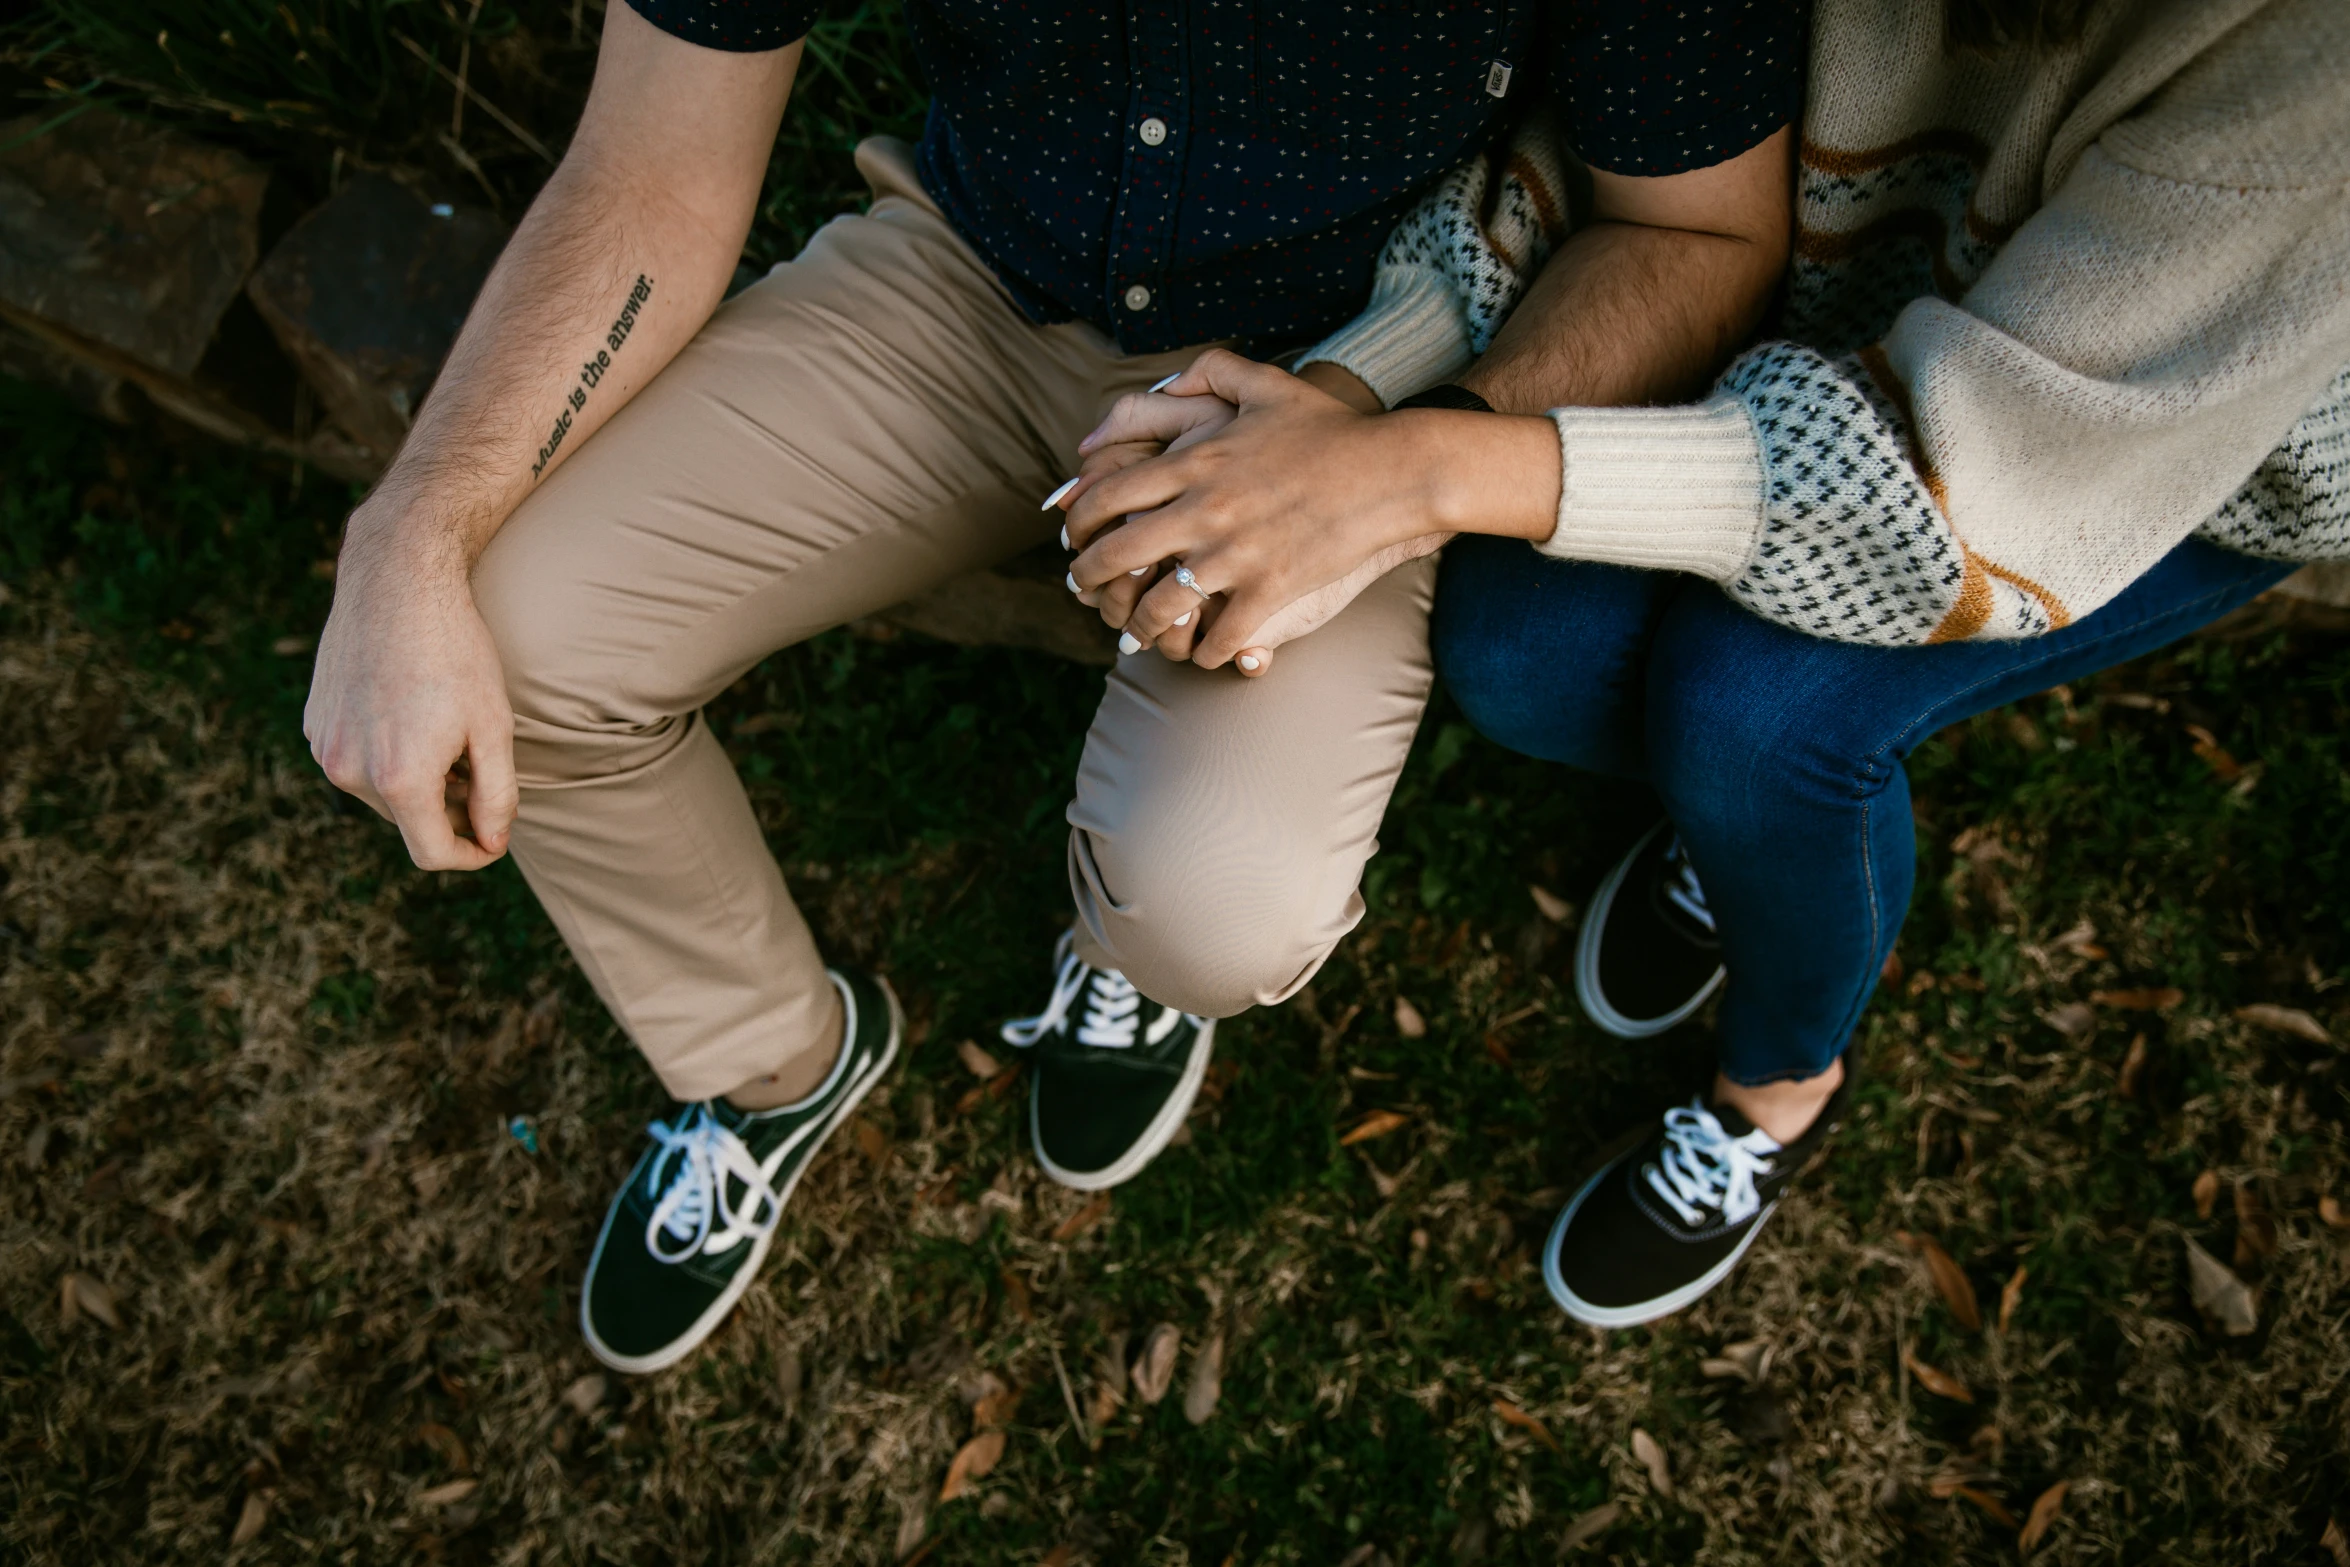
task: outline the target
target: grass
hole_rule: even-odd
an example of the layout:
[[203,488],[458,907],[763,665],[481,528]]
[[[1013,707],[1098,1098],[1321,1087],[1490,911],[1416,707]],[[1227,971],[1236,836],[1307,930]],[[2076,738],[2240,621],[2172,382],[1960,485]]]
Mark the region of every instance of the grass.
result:
[[[713,1344],[668,1375],[598,1381],[572,1324],[592,1227],[660,1100],[509,867],[465,878],[409,870],[390,831],[325,786],[300,746],[299,710],[343,496],[270,465],[83,422],[22,387],[0,386],[0,1538],[14,1561],[874,1562],[991,1563],[1554,1563],[1571,1521],[1612,1502],[1618,1517],[1569,1561],[2011,1562],[2017,1533],[1953,1484],[2019,1516],[2057,1480],[2071,1487],[2036,1562],[2306,1561],[2350,1480],[2349,1238],[2316,1217],[2321,1194],[2350,1194],[2341,1050],[2235,1019],[2248,1001],[2302,1007],[2350,1037],[2343,859],[2350,850],[2350,649],[2325,641],[2208,639],[1946,732],[1919,753],[1920,893],[1891,984],[1863,1025],[1867,1088],[1837,1155],[1782,1212],[1734,1283],[1675,1321],[1612,1336],[1576,1330],[1547,1305],[1531,1258],[1561,1190],[1611,1137],[1705,1074],[1699,1030],[1633,1049],[1591,1031],[1562,983],[1571,929],[1536,912],[1529,881],[1577,901],[1647,817],[1640,795],[1508,756],[1434,711],[1392,810],[1364,924],[1297,1002],[1235,1022],[1188,1138],[1073,1235],[1082,1199],[1037,1181],[1012,1095],[989,1094],[954,1049],[1037,1002],[1063,903],[1060,808],[1099,675],[1025,654],[830,635],[769,659],[713,708],[824,943],[892,974],[914,1017],[908,1061],[805,1184],[767,1272]],[[2183,1239],[2234,1255],[2238,1182],[2274,1220],[2254,1335],[2220,1335],[2190,1302]],[[1175,1394],[1080,1430],[1074,1417],[1157,1322],[1183,1332]],[[1016,1392],[1004,1459],[968,1500],[935,1500],[988,1376]],[[1936,1237],[1996,1318],[2001,1285],[2027,1270],[2010,1323],[1965,1330],[1901,1232]],[[1222,1402],[1196,1427],[1180,1411],[1196,1345],[1223,1335]],[[1704,1360],[1752,1338],[1774,1351],[1760,1387],[1706,1375]],[[69,1273],[108,1290],[118,1324],[61,1307]],[[2092,993],[2168,986],[2184,999],[2157,1011],[2087,1003]],[[1661,1495],[1629,1447],[1636,1428],[1662,1444],[1675,1494]],[[1375,1108],[1403,1112],[1403,1129],[1351,1149],[1338,1136]],[[1928,1392],[1904,1352],[1967,1382],[1971,1405]],[[2094,1022],[2074,1037],[2043,1020],[2077,1002]],[[2208,1219],[2191,1194],[2206,1169],[2222,1184]],[[1398,1031],[1399,998],[1426,1016],[1425,1038]]]

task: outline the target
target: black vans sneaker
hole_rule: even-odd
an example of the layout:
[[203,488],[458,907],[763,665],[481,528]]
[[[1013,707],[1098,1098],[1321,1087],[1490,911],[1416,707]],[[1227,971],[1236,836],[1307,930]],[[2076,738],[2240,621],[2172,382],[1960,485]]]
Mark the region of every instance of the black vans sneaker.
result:
[[1611,1329],[1641,1324],[1683,1309],[1715,1287],[1733,1270],[1777,1205],[1786,1185],[1835,1130],[1845,1111],[1852,1082],[1849,1061],[1846,1077],[1801,1138],[1783,1147],[1728,1105],[1707,1106],[1701,1099],[1666,1111],[1658,1128],[1592,1177],[1565,1207],[1550,1233],[1544,1254],[1544,1279],[1555,1301],[1577,1321]]
[[850,1115],[894,1060],[903,1026],[899,1005],[885,981],[862,973],[830,972],[846,1009],[844,1046],[829,1078],[802,1101],[763,1111],[742,1111],[721,1098],[684,1105],[675,1125],[656,1120],[650,1129],[655,1146],[642,1157],[610,1207],[588,1268],[581,1309],[582,1330],[594,1355],[620,1372],[648,1373],[674,1364],[708,1337],[741,1298],[766,1255],[783,1207],[826,1137]]
[[1148,1001],[1116,970],[1090,968],[1072,949],[1074,934],[1065,934],[1056,949],[1057,976],[1047,1008],[1035,1017],[1006,1023],[1000,1032],[1006,1043],[1037,1050],[1031,1100],[1031,1140],[1044,1173],[1060,1184],[1083,1191],[1108,1188],[1136,1175],[1174,1136],[1197,1094],[1211,1053],[1215,1022]]
[[1695,1013],[1726,977],[1713,917],[1681,843],[1669,823],[1658,823],[1609,874],[1595,893],[1578,941],[1575,974],[1577,996],[1588,1016],[1606,1032],[1628,1040],[1664,1033]]

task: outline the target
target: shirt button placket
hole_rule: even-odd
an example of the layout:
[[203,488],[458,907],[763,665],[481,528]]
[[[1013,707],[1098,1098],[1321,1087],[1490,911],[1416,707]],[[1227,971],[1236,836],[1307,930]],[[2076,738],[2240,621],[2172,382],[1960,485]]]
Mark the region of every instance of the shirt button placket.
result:
[[1119,195],[1112,226],[1107,287],[1114,308],[1134,326],[1118,335],[1136,352],[1145,344],[1161,347],[1154,330],[1142,325],[1162,303],[1176,211],[1180,203],[1184,160],[1180,143],[1189,88],[1186,53],[1186,0],[1126,0],[1130,67],[1128,111],[1133,137],[1123,161]]

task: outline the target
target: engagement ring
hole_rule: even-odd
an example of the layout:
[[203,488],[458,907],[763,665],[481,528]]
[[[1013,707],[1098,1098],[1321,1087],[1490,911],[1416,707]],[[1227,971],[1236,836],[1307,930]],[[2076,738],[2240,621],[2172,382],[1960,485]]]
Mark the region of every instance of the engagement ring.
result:
[[1179,564],[1174,574],[1174,580],[1200,596],[1205,601],[1213,596],[1201,586],[1188,566]]

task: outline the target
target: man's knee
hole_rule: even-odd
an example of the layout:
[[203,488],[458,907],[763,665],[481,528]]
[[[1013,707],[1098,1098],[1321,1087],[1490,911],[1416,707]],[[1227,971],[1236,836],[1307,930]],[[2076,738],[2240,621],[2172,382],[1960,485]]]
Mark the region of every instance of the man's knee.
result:
[[1110,846],[1082,828],[1071,833],[1071,876],[1078,903],[1081,940],[1090,961],[1118,969],[1151,1000],[1204,1016],[1223,1017],[1284,1000],[1313,976],[1338,940],[1360,919],[1359,864],[1310,863],[1291,834],[1238,832],[1209,843],[1181,834],[1129,833]]

